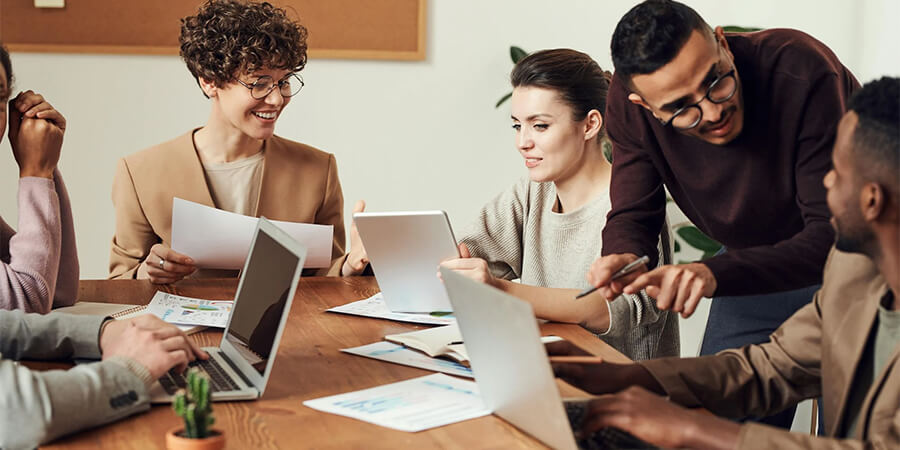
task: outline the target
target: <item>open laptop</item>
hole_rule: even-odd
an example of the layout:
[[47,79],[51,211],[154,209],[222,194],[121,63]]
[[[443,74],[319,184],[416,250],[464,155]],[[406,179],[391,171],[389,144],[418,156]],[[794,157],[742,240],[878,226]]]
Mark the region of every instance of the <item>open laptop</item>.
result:
[[452,310],[445,290],[437,276],[437,268],[442,260],[459,257],[456,241],[447,214],[443,211],[415,211],[411,212],[363,212],[354,214],[354,219],[386,304],[392,312],[426,313]]
[[442,267],[440,271],[456,316],[476,382],[485,405],[500,417],[551,447],[556,449],[597,448],[653,448],[647,444],[620,430],[606,428],[585,440],[576,442],[572,429],[581,426],[586,418],[586,399],[562,400],[544,346],[541,342],[539,328],[530,304],[492,287],[474,281]]
[[[278,348],[306,257],[306,248],[265,218],[260,218],[254,236],[241,276],[228,322],[220,346],[204,348],[210,355],[209,360],[191,363],[209,375],[213,401],[258,399],[262,395],[273,367]],[[166,403],[171,402],[177,389],[185,383],[183,375],[169,372],[151,387],[150,395],[152,403]]]

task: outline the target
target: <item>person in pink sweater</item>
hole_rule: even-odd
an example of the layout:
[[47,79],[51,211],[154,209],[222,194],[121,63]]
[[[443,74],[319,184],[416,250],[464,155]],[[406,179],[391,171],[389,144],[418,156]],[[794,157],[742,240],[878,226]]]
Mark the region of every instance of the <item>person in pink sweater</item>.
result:
[[10,101],[13,78],[9,54],[5,48],[0,45],[0,142],[9,120],[9,140],[14,159],[19,168],[18,201],[18,230],[14,230],[0,217],[0,310],[18,309],[27,312],[48,313],[53,307],[68,306],[76,301],[79,271],[71,207],[63,181],[57,167],[66,124],[65,118],[39,94],[29,90],[20,93]]

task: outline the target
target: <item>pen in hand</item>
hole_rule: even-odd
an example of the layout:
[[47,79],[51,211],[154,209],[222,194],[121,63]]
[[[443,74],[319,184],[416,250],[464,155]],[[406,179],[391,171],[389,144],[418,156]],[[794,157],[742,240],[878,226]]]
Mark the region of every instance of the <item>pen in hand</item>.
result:
[[[643,264],[648,264],[650,260],[648,256],[645,255],[626,265],[611,276],[610,281],[616,280],[637,270]],[[592,287],[578,294],[575,298],[578,299],[596,291],[600,287]]]

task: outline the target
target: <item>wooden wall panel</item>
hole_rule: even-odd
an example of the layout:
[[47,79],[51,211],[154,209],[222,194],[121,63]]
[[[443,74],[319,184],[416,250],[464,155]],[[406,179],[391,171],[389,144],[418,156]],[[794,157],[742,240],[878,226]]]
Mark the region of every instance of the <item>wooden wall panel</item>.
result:
[[[34,8],[34,0],[0,0],[0,40],[12,51],[90,53],[178,54],[179,18],[195,13],[202,0],[67,0],[65,8]],[[310,57],[321,58],[424,60],[425,53],[426,0],[271,0],[273,4],[287,9],[289,17],[297,19],[309,29]]]

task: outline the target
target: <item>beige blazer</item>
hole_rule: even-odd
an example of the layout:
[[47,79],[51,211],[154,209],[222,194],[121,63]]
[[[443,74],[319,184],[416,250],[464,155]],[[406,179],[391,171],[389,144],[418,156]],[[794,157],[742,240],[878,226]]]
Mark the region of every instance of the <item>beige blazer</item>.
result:
[[[148,256],[151,247],[158,242],[171,247],[172,198],[177,197],[205,205],[215,207],[203,169],[193,143],[193,130],[177,138],[123,158],[118,162],[111,196],[115,207],[116,225],[110,252],[109,278],[136,278],[138,265]],[[275,220],[333,225],[332,267],[317,271],[321,275],[338,275],[344,258],[345,231],[343,219],[343,199],[334,156],[303,144],[274,136],[264,142],[264,167],[255,217],[263,216]],[[198,276],[236,276],[236,271],[201,271]]]
[[764,449],[811,448],[900,448],[900,367],[897,346],[870,388],[862,408],[853,440],[837,440],[833,436],[845,429],[853,414],[846,410],[849,395],[868,338],[876,324],[878,305],[889,288],[872,261],[865,256],[832,250],[826,265],[823,284],[811,303],[798,311],[773,333],[770,342],[699,358],[670,358],[641,362],[663,386],[673,401],[688,406],[701,406],[717,414],[729,417],[768,416],[804,399],[823,396],[826,437],[817,437],[802,433],[793,433],[754,423],[742,425],[739,447]]

